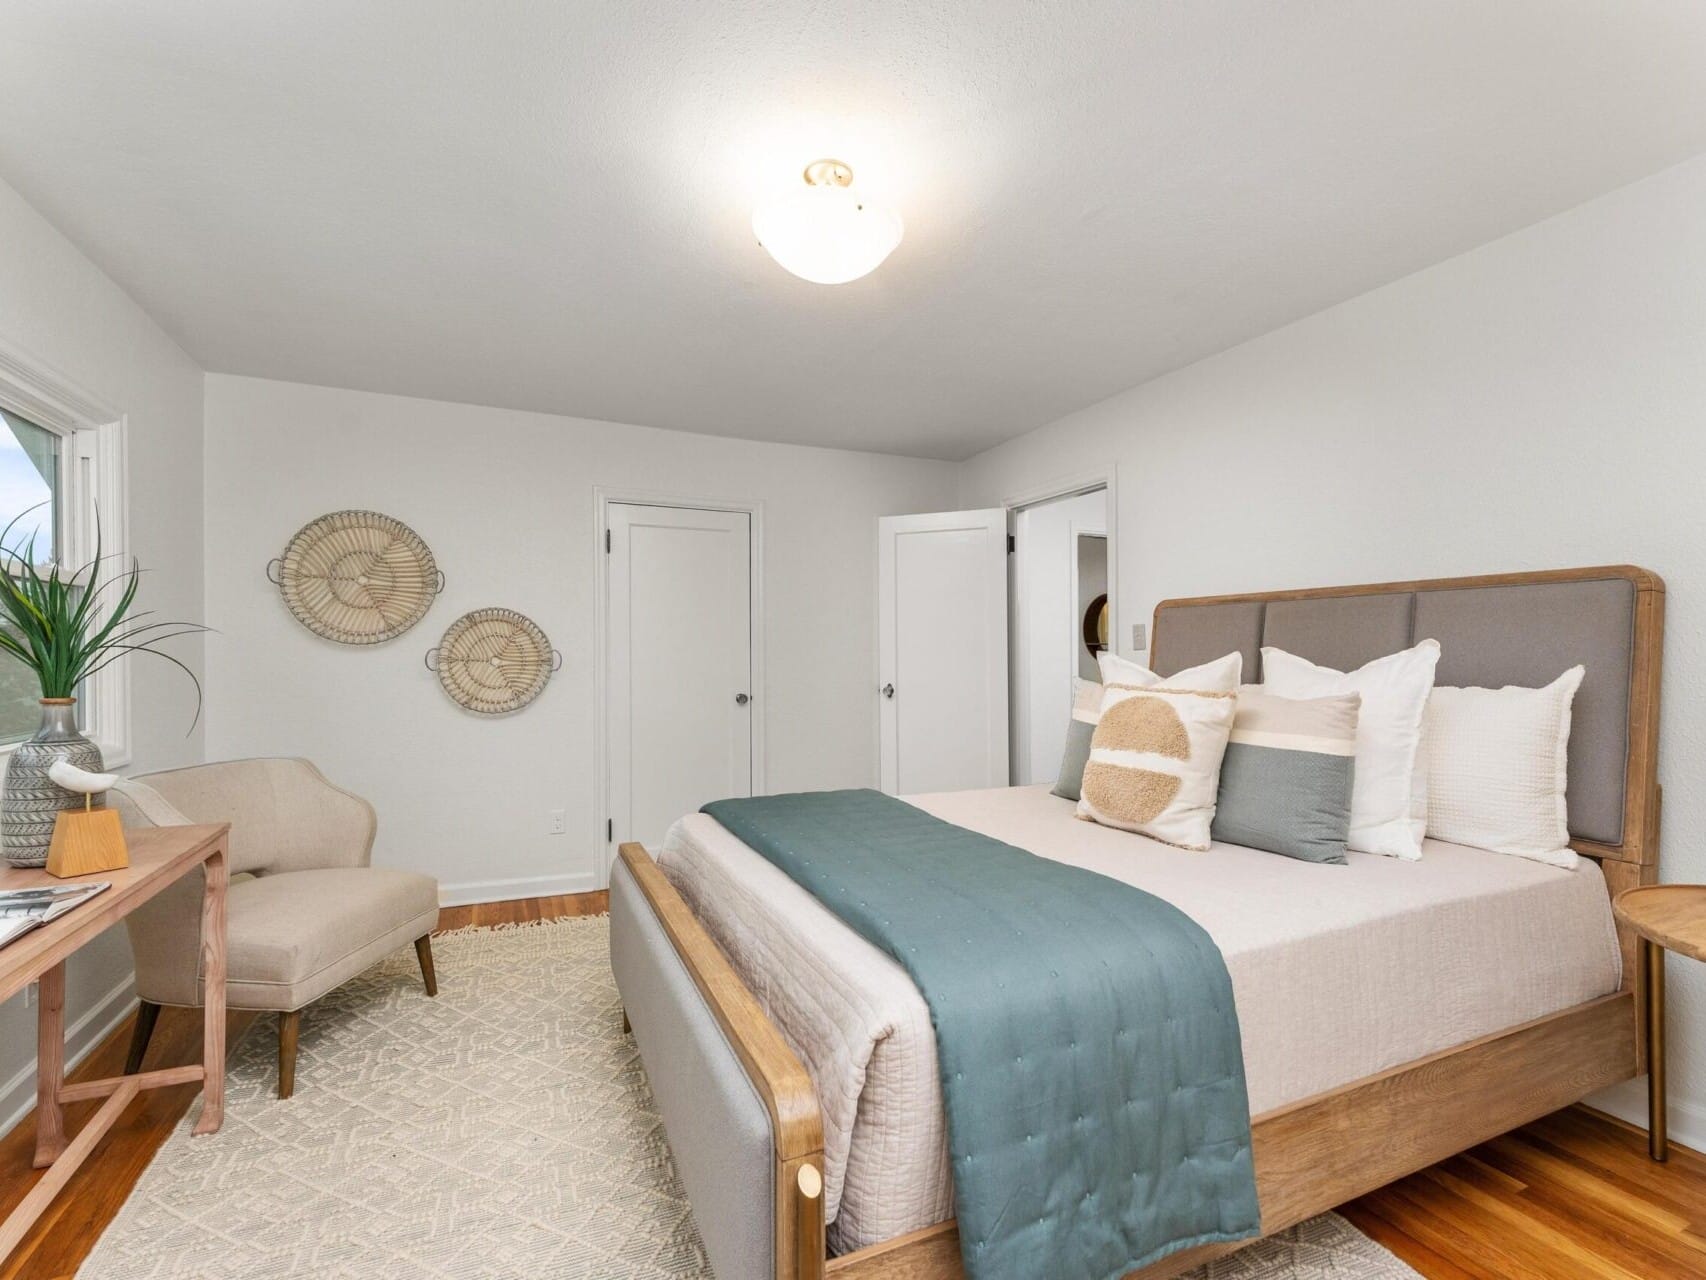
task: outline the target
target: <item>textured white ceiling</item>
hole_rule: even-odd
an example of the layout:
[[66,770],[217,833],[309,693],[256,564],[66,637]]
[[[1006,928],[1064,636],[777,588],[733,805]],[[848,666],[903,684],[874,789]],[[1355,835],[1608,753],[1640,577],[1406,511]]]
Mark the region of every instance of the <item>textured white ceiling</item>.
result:
[[[296,0],[284,5],[194,0],[5,0],[0,6],[0,173],[131,292],[209,369],[743,436],[957,458],[1163,372],[1505,233],[1706,148],[1706,5],[1696,0],[1171,0],[1167,2],[656,0]],[[759,196],[822,154],[850,161],[866,190],[901,209],[908,236],[876,275],[844,287],[814,287],[784,274],[753,241],[748,217]]]

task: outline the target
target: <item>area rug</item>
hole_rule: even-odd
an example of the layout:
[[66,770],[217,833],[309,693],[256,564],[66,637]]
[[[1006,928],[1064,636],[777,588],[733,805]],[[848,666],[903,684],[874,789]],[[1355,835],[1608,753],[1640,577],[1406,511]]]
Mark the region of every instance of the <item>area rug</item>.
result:
[[[625,1036],[608,960],[608,920],[599,917],[447,934],[434,939],[441,994],[425,997],[411,951],[400,953],[312,1007],[303,1018],[295,1098],[277,1100],[272,1019],[263,1019],[231,1056],[225,1128],[212,1139],[190,1137],[193,1110],[170,1136],[78,1274],[84,1280],[508,1280],[710,1280],[709,1269],[631,1038]],[[1201,1280],[1405,1280],[1418,1274],[1330,1213],[1193,1273]]]

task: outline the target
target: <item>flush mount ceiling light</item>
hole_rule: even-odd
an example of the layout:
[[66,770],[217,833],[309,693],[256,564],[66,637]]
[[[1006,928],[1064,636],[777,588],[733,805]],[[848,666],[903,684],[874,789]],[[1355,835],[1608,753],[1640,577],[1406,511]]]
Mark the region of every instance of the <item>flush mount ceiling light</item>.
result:
[[838,160],[813,161],[803,172],[805,185],[759,208],[753,215],[753,229],[760,243],[783,268],[806,280],[821,284],[841,284],[865,276],[883,262],[900,242],[903,232],[902,220],[896,212],[865,200],[852,188],[853,169]]

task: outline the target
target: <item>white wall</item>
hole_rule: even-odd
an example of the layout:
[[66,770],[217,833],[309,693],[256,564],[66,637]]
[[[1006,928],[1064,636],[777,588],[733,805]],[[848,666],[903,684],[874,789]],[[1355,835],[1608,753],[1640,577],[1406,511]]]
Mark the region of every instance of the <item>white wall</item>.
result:
[[[1117,459],[1117,648],[1130,654],[1131,627],[1168,596],[1632,561],[1659,572],[1668,583],[1661,764],[1665,793],[1663,879],[1706,881],[1706,551],[1706,156],[1047,425],[967,463],[962,503],[976,506]],[[1670,965],[1673,1130],[1681,1142],[1706,1150],[1706,967],[1676,959]],[[1639,1086],[1625,1086],[1603,1101],[1633,1119],[1645,1119]]]
[[[202,619],[202,374],[198,367],[140,308],[5,184],[0,182],[0,340],[127,416],[129,436],[129,516],[131,549],[148,571],[139,602],[166,620]],[[159,660],[132,659],[132,772],[198,761],[203,747],[201,727],[186,736],[194,709],[194,692],[183,674]],[[128,945],[121,927],[79,953],[68,965],[67,1020],[75,1025],[71,1045],[74,1057],[93,1042],[130,1003]],[[0,1007],[0,1132],[7,1128],[18,1107],[33,1101],[34,1014],[19,997]],[[176,642],[171,651],[199,671],[202,647],[198,639]]]
[[[595,486],[762,503],[766,666],[763,705],[769,775],[756,784],[771,791],[876,784],[875,517],[950,506],[958,474],[952,464],[731,440],[582,420],[226,376],[207,377],[207,518],[210,706],[209,757],[300,753],[376,804],[381,818],[376,861],[434,873],[452,900],[576,891],[596,884],[603,834],[595,831],[596,734],[594,716]],[[415,629],[378,648],[345,647],[317,638],[294,621],[262,570],[301,525],[323,512],[353,506],[389,512],[420,532],[447,576],[447,590]],[[565,656],[564,666],[537,702],[511,717],[491,721],[462,711],[447,699],[421,660],[455,616],[485,605],[507,605],[534,617]],[[568,834],[546,834],[547,810],[567,809]]]

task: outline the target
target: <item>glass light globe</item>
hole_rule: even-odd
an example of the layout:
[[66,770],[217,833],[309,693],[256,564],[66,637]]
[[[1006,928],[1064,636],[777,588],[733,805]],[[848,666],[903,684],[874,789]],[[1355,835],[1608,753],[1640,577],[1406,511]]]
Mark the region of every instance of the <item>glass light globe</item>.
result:
[[755,210],[752,222],[758,241],[783,268],[806,280],[821,284],[843,284],[868,274],[887,258],[902,239],[903,225],[898,213],[863,199],[851,186],[852,169],[836,161],[819,161],[805,169],[805,185]]

